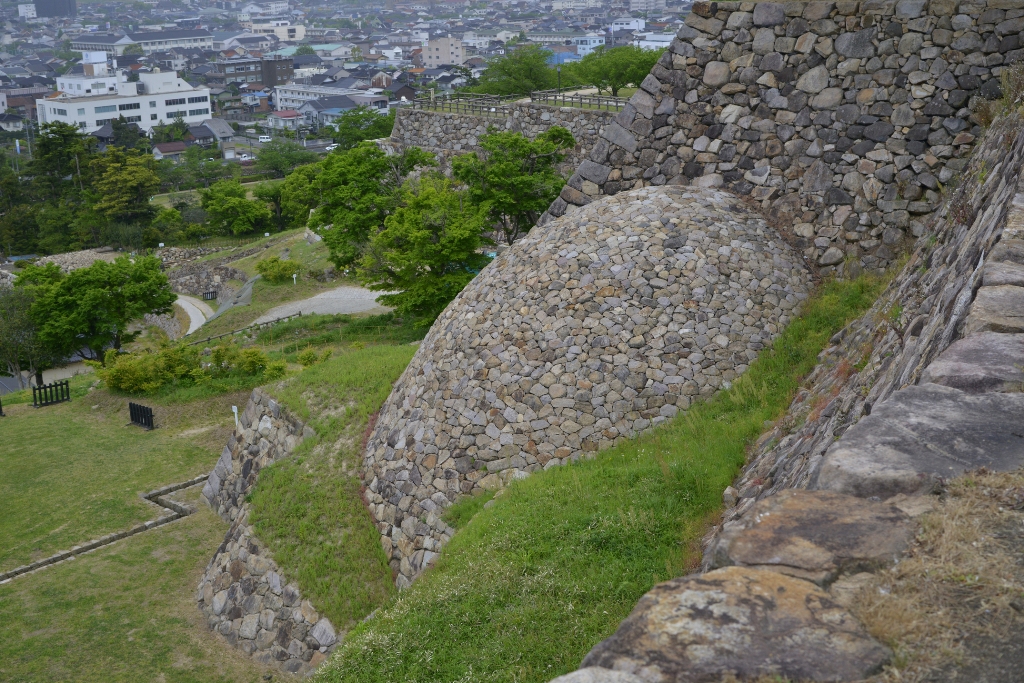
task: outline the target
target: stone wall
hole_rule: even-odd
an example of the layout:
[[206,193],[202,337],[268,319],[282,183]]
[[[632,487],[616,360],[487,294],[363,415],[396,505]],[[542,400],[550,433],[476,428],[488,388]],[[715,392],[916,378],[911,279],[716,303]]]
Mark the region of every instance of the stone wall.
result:
[[[872,583],[871,573],[890,567],[911,549],[919,527],[914,518],[937,507],[937,497],[949,479],[973,471],[1008,472],[1024,466],[1019,426],[1024,423],[1024,371],[1019,364],[1024,348],[1024,145],[1024,117],[1017,113],[996,122],[976,149],[963,183],[938,212],[934,234],[919,242],[909,261],[869,312],[837,334],[781,423],[763,435],[735,488],[727,489],[725,522],[707,540],[703,574],[677,578],[652,588],[612,636],[597,645],[582,662],[583,669],[556,679],[556,683],[649,683],[673,680],[715,680],[728,675],[745,680],[768,676],[791,680],[862,680],[875,674],[894,657],[892,650],[873,639],[855,616],[859,592]],[[967,648],[963,654],[968,678],[981,681],[999,658]],[[996,635],[992,648],[1011,647],[1012,635]],[[1016,525],[1001,506],[998,529]],[[987,628],[1000,609],[993,605],[984,618]],[[957,678],[957,671],[943,669],[942,677]]]
[[680,184],[723,186],[760,202],[767,214],[825,273],[853,268],[881,269],[911,239],[924,233],[927,216],[939,203],[941,187],[961,172],[980,128],[972,111],[986,98],[1000,96],[999,78],[1007,65],[1021,58],[1024,0],[963,1],[949,0],[846,0],[839,2],[697,2],[684,27],[626,107],[601,133],[601,139],[548,211],[556,217],[598,197],[645,185]]
[[477,150],[478,139],[491,127],[522,133],[531,139],[556,125],[566,127],[576,139],[577,145],[563,163],[563,172],[570,174],[586,158],[597,142],[604,127],[613,120],[616,112],[578,109],[520,102],[509,103],[510,113],[506,116],[494,116],[446,113],[400,108],[390,140],[393,148],[416,146],[435,153],[444,168],[450,161],[451,157]]
[[228,281],[233,280],[244,282],[250,278],[245,272],[225,265],[196,264],[192,267],[179,269],[169,274],[168,279],[173,290],[178,293],[201,297],[203,293],[215,290],[218,294],[218,302],[230,299],[235,295],[237,290],[228,285]]
[[490,263],[438,318],[382,409],[365,451],[366,497],[400,588],[431,562],[453,533],[439,515],[457,496],[497,488],[537,470],[571,462],[659,424],[730,383],[784,327],[810,288],[810,278],[800,259],[752,209],[725,192],[700,188],[650,187],[609,197],[534,230]]
[[224,636],[227,642],[264,664],[275,665],[290,673],[309,672],[323,661],[337,642],[337,635],[330,621],[320,615],[308,600],[303,600],[297,586],[288,583],[268,550],[255,536],[245,498],[255,484],[262,468],[290,455],[303,439],[314,435],[314,431],[289,414],[261,389],[255,389],[239,420],[239,424],[203,488],[202,497],[231,525],[221,545],[205,571],[196,593],[196,599],[211,629]]

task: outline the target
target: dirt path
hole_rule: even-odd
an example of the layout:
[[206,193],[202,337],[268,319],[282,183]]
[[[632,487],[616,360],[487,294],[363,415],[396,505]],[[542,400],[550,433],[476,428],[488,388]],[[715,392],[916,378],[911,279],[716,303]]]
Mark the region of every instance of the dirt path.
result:
[[391,310],[376,303],[375,299],[382,294],[359,287],[347,286],[342,286],[303,300],[291,302],[273,308],[256,320],[254,324],[259,324],[301,312],[303,314],[348,314],[370,312],[382,313]]

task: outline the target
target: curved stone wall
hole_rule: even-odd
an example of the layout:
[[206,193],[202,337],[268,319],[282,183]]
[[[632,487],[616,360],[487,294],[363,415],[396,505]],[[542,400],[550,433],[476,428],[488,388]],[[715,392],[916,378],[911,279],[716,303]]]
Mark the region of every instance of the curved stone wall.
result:
[[872,270],[886,266],[911,238],[924,234],[928,216],[940,203],[941,188],[963,169],[981,127],[973,113],[984,100],[1001,96],[1000,79],[1007,66],[1024,58],[1024,0],[846,0],[838,2],[696,2],[681,31],[615,121],[603,127],[600,139],[548,212],[555,217],[598,198],[646,185],[678,184],[726,187],[761,202],[763,209],[826,274],[855,265]]
[[707,397],[745,371],[750,361],[779,333],[810,288],[809,275],[799,258],[754,211],[733,195],[719,190],[672,186],[646,188],[609,197],[534,230],[487,267],[439,317],[381,411],[365,453],[366,496],[401,587],[428,565],[453,532],[438,516],[458,495],[495,488],[540,469],[568,463],[667,420],[698,397]]

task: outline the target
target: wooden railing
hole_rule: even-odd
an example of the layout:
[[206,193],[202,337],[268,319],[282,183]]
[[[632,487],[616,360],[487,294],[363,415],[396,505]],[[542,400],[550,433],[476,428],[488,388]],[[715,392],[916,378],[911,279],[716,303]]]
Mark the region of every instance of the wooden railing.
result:
[[530,98],[533,103],[562,107],[616,111],[622,109],[628,101],[628,98],[586,94],[563,93],[557,89],[530,92]]
[[204,339],[193,341],[188,343],[189,346],[205,343],[222,338],[235,335],[256,328],[261,329],[268,326],[302,316],[301,311],[292,315],[286,316],[262,323],[255,323],[246,327],[217,335],[209,336]]
[[489,116],[506,116],[510,111],[509,103],[516,98],[482,94],[466,93],[456,93],[429,97],[417,97],[412,102],[412,108],[431,111]]

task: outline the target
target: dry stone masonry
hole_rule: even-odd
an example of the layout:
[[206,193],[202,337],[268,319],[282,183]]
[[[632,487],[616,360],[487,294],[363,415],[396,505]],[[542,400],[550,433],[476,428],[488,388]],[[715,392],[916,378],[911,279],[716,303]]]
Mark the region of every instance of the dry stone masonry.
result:
[[312,429],[290,415],[262,390],[256,388],[239,419],[240,423],[203,488],[202,497],[231,525],[221,545],[205,571],[196,592],[196,599],[211,628],[223,636],[227,642],[264,664],[273,664],[290,673],[310,672],[324,660],[338,640],[334,627],[308,600],[304,600],[296,586],[288,583],[267,549],[254,535],[245,498],[255,484],[260,471],[280,458],[287,457],[302,440],[313,435]]
[[883,268],[910,238],[922,236],[928,214],[939,205],[941,189],[963,169],[980,127],[972,113],[983,100],[1000,96],[1000,77],[1009,64],[1021,60],[1024,0],[957,1],[953,0],[847,0],[838,2],[696,2],[681,31],[624,110],[603,131],[588,160],[582,163],[548,213],[555,217],[603,196],[646,185],[685,184],[727,188],[760,201],[771,219],[795,237],[797,246],[826,273]]
[[541,469],[569,463],[661,423],[735,379],[788,322],[809,290],[809,275],[798,257],[756,213],[735,197],[719,190],[671,186],[645,188],[608,197],[535,230],[491,263],[438,318],[386,403],[367,445],[365,467],[366,496],[400,586],[404,586],[431,562],[453,532],[438,516],[458,496],[496,488]]
[[706,540],[705,573],[676,579],[652,588],[612,636],[593,648],[578,671],[555,680],[559,683],[658,683],[681,680],[712,681],[731,675],[744,680],[765,676],[818,681],[860,680],[877,673],[893,654],[870,637],[849,610],[870,573],[898,561],[918,529],[914,518],[934,507],[934,496],[949,479],[982,467],[992,471],[1012,471],[1024,466],[1020,427],[1024,422],[1021,363],[1024,335],[1024,178],[1020,171],[1024,153],[1024,117],[1016,113],[994,123],[970,162],[968,179],[938,212],[933,235],[921,241],[908,263],[868,314],[839,333],[781,423],[763,436],[735,488],[727,489],[725,523]]
[[568,176],[586,158],[597,142],[604,127],[613,120],[616,112],[577,109],[519,102],[507,103],[507,115],[486,116],[482,115],[447,113],[399,108],[390,141],[392,146],[399,149],[414,146],[436,153],[442,165],[446,165],[451,157],[477,150],[480,137],[492,129],[519,132],[532,139],[554,126],[562,126],[572,133],[577,143],[575,149],[569,152],[563,164],[563,170]]

